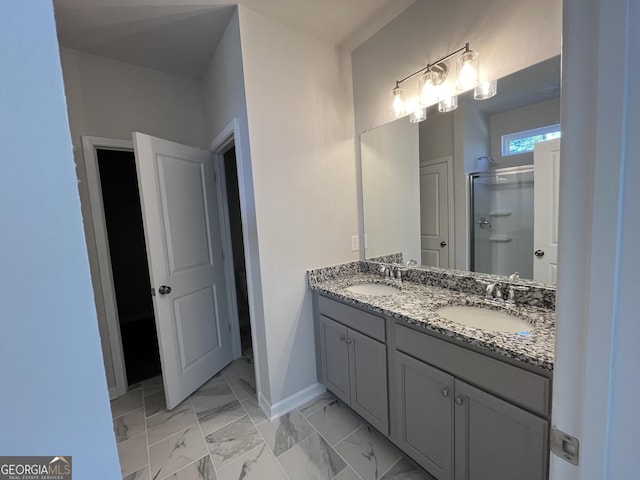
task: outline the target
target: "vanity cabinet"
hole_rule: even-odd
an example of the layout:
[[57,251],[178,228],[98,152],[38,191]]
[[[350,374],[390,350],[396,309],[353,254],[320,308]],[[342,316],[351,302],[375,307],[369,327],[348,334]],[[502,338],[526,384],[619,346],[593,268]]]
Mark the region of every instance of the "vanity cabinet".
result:
[[451,479],[453,470],[453,407],[454,377],[400,352],[395,351],[395,384],[398,406],[393,424],[397,445],[417,462],[438,479]]
[[410,326],[404,322],[365,311],[321,295],[315,295],[319,374],[325,386],[438,480],[545,480],[548,475],[548,443],[551,391],[551,377],[533,368],[524,368],[484,353],[478,352]]
[[[439,480],[469,480],[480,479],[503,480],[541,480],[547,478],[547,454],[548,420],[528,411],[465,381],[478,379],[471,373],[477,369],[473,364],[464,365],[465,360],[472,360],[476,354],[484,375],[495,378],[491,386],[507,396],[518,394],[500,379],[500,372],[490,369],[502,363],[399,325],[395,325],[396,349],[393,354],[396,404],[392,428],[395,443],[411,457]],[[545,388],[547,379],[504,363],[511,376],[523,375],[518,382],[530,389]],[[429,346],[439,345],[449,358],[442,356],[443,352]],[[423,360],[431,357],[439,368]],[[463,356],[462,364],[456,357],[456,353]]]
[[322,381],[327,388],[383,434],[388,435],[389,427],[387,377],[387,350],[384,342],[385,334],[384,319],[343,304],[319,296],[318,301],[318,322],[320,338],[320,360]]

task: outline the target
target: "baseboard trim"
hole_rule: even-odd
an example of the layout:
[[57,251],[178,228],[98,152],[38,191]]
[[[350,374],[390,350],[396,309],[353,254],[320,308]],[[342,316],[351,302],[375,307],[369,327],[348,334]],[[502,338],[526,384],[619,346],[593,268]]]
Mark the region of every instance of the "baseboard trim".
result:
[[270,422],[290,412],[296,408],[311,400],[326,391],[326,387],[317,382],[300,391],[272,405],[262,394],[261,391],[258,395],[258,404]]

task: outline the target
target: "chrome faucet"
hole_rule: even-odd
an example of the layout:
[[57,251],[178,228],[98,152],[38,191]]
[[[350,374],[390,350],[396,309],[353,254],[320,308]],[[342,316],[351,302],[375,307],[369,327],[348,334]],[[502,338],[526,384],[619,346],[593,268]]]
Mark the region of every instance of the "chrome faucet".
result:
[[488,283],[486,288],[485,295],[485,300],[494,301],[494,299],[502,300],[503,296],[500,286],[497,281],[493,283]]
[[523,286],[518,286],[513,284],[519,280],[520,280],[520,276],[518,272],[513,272],[508,278],[508,282],[506,287],[507,293],[507,299],[505,303],[507,307],[516,307],[516,302],[515,298],[516,296],[515,291],[527,291],[529,287]]
[[481,283],[486,285],[485,294],[485,302],[495,305],[510,308],[516,306],[516,291],[524,291],[528,290],[528,287],[513,284],[521,278],[518,272],[513,272],[508,278],[507,283],[493,282],[478,280]]
[[395,281],[401,282],[402,278],[401,272],[407,270],[400,264],[382,264],[379,269],[380,273],[385,277]]
[[410,260],[406,262],[406,267],[410,267],[416,265],[417,265],[417,261],[412,259],[410,259]]

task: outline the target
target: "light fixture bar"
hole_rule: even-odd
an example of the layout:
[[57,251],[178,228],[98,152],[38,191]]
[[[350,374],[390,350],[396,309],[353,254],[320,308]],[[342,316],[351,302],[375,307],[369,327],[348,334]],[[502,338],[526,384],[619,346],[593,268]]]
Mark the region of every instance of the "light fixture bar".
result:
[[396,80],[396,87],[399,87],[400,84],[429,69],[449,59],[455,55],[463,51],[466,53],[470,51],[469,42],[466,42],[465,46],[439,59],[432,63],[428,64],[424,67],[411,74],[400,80]]

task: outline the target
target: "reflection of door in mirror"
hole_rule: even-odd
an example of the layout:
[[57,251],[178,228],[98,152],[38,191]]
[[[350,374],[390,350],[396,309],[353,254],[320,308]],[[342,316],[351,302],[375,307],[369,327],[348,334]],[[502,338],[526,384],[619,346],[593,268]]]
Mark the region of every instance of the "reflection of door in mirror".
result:
[[420,165],[420,210],[421,232],[421,264],[431,266],[446,268],[450,267],[450,251],[451,247],[449,239],[450,225],[450,210],[451,206],[450,197],[452,190],[451,166],[452,160],[450,156],[430,162],[425,162]]
[[557,269],[559,185],[560,139],[556,139],[535,144],[534,148],[535,188],[535,214],[534,229],[533,278],[538,281],[552,283],[556,283]]
[[473,271],[502,275],[506,275],[518,271],[523,278],[533,278],[533,262],[531,254],[533,246],[534,208],[534,175],[532,167],[518,167],[514,168],[499,169],[488,172],[471,175],[471,236],[471,266]]

